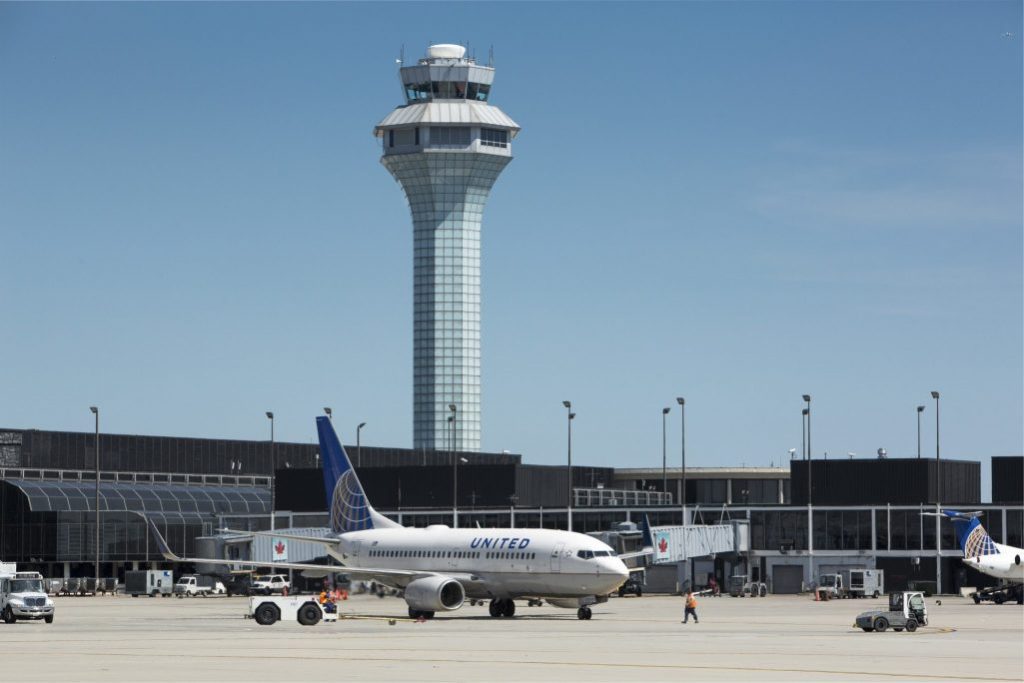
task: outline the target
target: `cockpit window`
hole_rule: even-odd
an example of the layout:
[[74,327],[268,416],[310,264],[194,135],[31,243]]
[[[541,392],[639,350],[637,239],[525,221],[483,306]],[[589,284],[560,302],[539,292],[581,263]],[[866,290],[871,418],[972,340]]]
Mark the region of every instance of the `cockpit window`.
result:
[[597,557],[604,557],[609,556],[612,554],[608,551],[604,550],[600,550],[598,551],[594,551],[594,556]]
[[580,550],[577,552],[577,556],[582,559],[592,559],[594,556],[594,551],[586,550]]

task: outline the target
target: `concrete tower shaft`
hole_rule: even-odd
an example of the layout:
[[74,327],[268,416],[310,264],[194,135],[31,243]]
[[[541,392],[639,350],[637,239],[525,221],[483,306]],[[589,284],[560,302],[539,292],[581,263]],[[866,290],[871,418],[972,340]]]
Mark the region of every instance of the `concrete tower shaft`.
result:
[[456,45],[433,45],[419,64],[399,69],[406,103],[393,111],[374,130],[383,143],[382,163],[404,189],[412,215],[414,239],[414,449],[475,451],[480,450],[480,230],[484,205],[494,182],[511,159],[511,141],[520,127],[498,108],[488,104],[495,70],[465,57],[465,49]]

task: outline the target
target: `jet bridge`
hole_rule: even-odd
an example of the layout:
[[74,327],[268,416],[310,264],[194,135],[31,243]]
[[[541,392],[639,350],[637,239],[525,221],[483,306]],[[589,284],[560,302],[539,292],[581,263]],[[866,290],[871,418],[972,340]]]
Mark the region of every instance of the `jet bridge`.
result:
[[722,554],[737,554],[749,552],[749,522],[744,519],[713,525],[661,526],[651,528],[654,551],[652,562],[656,564],[665,564],[676,563],[686,560]]

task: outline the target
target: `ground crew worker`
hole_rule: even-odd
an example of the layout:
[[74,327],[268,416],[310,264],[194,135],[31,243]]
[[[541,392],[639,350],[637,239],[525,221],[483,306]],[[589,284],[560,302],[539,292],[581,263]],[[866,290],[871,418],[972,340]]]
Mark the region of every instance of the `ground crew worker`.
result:
[[685,604],[684,619],[681,623],[687,623],[691,613],[694,618],[695,623],[699,623],[698,617],[696,611],[697,601],[692,591],[688,591],[685,600]]

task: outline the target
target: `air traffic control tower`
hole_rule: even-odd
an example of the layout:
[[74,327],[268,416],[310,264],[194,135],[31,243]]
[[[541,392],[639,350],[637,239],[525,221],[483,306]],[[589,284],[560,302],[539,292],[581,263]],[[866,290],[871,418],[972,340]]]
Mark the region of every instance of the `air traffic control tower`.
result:
[[376,126],[374,133],[383,143],[382,163],[402,186],[412,212],[414,240],[414,449],[478,451],[481,443],[480,368],[480,232],[484,205],[495,180],[511,159],[511,140],[521,128],[498,108],[489,104],[494,68],[477,65],[460,45],[441,44],[428,47],[427,56],[414,65],[399,68],[406,101]]

